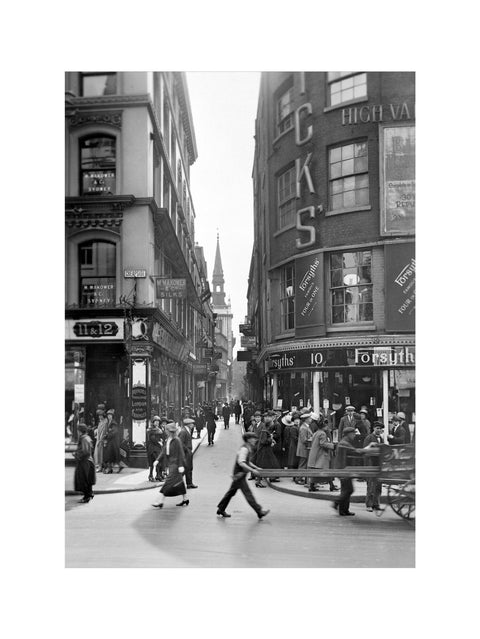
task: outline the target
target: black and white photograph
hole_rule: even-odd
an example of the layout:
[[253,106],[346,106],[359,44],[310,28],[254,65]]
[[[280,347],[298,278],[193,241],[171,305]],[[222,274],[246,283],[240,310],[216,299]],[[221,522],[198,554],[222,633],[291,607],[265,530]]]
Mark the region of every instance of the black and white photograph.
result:
[[468,637],[474,634],[476,551],[475,449],[476,389],[476,279],[475,152],[477,140],[474,93],[475,15],[468,3],[423,5],[407,0],[400,4],[251,2],[84,2],[78,5],[26,2],[4,8],[2,115],[3,119],[4,287],[2,359],[5,379],[3,480],[4,635],[14,637],[159,634],[168,637],[290,638],[305,634],[366,638],[377,632],[401,639],[407,634]]

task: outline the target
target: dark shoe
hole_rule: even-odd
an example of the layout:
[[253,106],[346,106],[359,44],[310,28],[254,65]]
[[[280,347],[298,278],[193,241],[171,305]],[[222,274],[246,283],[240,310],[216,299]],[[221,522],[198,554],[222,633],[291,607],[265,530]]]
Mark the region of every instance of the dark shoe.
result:
[[232,516],[226,512],[226,511],[218,509],[216,514],[219,516],[226,518],[230,518]]
[[152,504],[153,507],[158,508],[163,508],[163,505],[165,504],[161,503],[159,504]]
[[270,510],[263,510],[259,512],[261,513],[257,513],[258,518],[261,519],[267,515],[269,514]]
[[256,478],[254,476],[250,476],[248,479],[248,481],[254,480]]
[[150,475],[148,478],[148,481],[153,482],[154,480],[153,476]]
[[263,488],[267,486],[262,483],[258,482],[257,483],[256,481],[255,486],[259,488]]
[[188,506],[189,504],[189,500],[187,499],[188,500],[184,500],[180,503],[175,505],[178,506]]
[[369,512],[373,512],[373,508],[371,507],[366,507],[366,511]]
[[270,480],[271,484],[272,482],[275,483],[280,482],[280,479],[278,478],[271,478]]
[[339,490],[339,487],[333,484],[330,484],[330,491],[335,491]]
[[355,513],[353,513],[349,511],[348,511],[344,513],[339,513],[340,516],[355,516]]
[[332,507],[336,510],[337,510],[339,505],[337,501],[333,501],[332,503]]
[[198,488],[198,486],[193,484],[191,484],[187,485],[187,488],[190,489],[194,489]]
[[308,490],[308,492],[318,492],[318,489],[314,487],[309,487]]

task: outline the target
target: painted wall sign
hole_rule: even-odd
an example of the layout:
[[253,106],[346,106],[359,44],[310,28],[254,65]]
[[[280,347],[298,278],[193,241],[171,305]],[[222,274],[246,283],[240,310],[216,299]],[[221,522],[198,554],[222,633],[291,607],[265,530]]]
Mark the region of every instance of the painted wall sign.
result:
[[414,118],[414,107],[406,102],[399,104],[392,103],[384,105],[366,105],[343,108],[341,112],[342,121],[342,125],[354,125],[362,123],[391,121],[408,120]]
[[99,340],[103,341],[110,340],[124,340],[124,321],[117,318],[112,319],[102,318],[103,319],[85,320],[72,320],[70,319],[65,321],[65,340]]
[[415,246],[413,242],[409,243],[385,245],[385,315],[386,331],[413,332],[415,328],[415,279],[416,264],[415,259]]
[[415,230],[415,126],[385,126],[380,129],[380,159],[381,231],[381,235],[396,235],[413,234]]
[[131,268],[129,269],[124,269],[124,277],[127,278],[146,278],[146,269]]
[[323,275],[324,271],[323,264],[323,253],[316,254],[297,258],[295,264],[295,319],[296,335],[302,337],[323,335],[326,331],[325,321]]
[[152,340],[177,359],[182,359],[183,355],[188,347],[187,347],[179,341],[163,327],[157,322],[155,322],[152,331]]
[[97,170],[93,171],[87,171],[83,172],[83,193],[115,193],[115,173],[111,171],[100,171]]
[[141,421],[146,419],[147,415],[147,393],[146,388],[144,384],[135,384],[132,388],[131,407],[132,405],[132,419],[137,421]]
[[186,278],[172,278],[156,277],[156,294],[157,298],[185,298],[187,290]]
[[115,278],[82,278],[82,285],[81,290],[82,300],[82,304],[88,306],[101,306],[115,304],[115,299],[116,295],[115,290],[116,281]]
[[256,344],[256,337],[254,336],[247,336],[241,335],[241,348],[255,348]]
[[332,349],[303,349],[296,351],[288,351],[273,353],[267,357],[266,362],[269,371],[301,369],[335,369],[341,367],[351,367],[362,366],[386,368],[409,367],[415,367],[415,346],[402,347],[362,347],[347,349],[340,348]]

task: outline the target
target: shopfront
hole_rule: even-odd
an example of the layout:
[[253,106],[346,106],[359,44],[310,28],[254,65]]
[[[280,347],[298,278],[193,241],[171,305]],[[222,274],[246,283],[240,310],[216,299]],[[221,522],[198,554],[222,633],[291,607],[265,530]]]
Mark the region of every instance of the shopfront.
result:
[[350,404],[357,408],[366,407],[371,421],[384,418],[384,406],[388,406],[388,413],[401,410],[405,413],[409,424],[415,424],[415,348],[413,344],[406,346],[384,346],[360,345],[353,348],[306,348],[272,351],[266,356],[265,399],[269,405],[286,409],[299,409],[310,406],[316,411],[322,410],[330,415],[334,426],[343,415],[346,406]]

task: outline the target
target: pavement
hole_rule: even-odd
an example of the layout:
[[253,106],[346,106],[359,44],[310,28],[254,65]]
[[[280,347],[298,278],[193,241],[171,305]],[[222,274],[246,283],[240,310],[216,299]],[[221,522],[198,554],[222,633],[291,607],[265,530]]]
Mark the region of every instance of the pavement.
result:
[[[113,474],[105,474],[101,472],[96,472],[96,483],[94,487],[94,495],[138,491],[159,488],[162,484],[159,482],[152,482],[148,481],[148,476],[149,472],[148,468],[135,468],[125,467],[119,474],[115,468]],[[74,495],[81,494],[73,490],[75,466],[73,453],[65,451],[65,495]],[[198,448],[207,435],[206,430],[200,439],[192,438],[192,451],[194,455]]]

